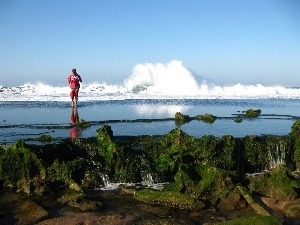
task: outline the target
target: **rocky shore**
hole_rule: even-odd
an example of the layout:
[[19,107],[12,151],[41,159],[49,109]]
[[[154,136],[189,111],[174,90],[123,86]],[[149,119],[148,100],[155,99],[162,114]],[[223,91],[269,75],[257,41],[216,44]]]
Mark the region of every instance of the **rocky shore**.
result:
[[[291,128],[290,135],[284,137],[271,135],[263,136],[247,136],[239,139],[228,135],[219,138],[209,135],[197,139],[188,135],[177,128],[162,136],[115,137],[110,126],[104,125],[98,130],[96,137],[82,139],[76,138],[56,139],[46,135],[36,139],[20,140],[11,145],[1,145],[0,154],[0,188],[1,192],[0,211],[0,224],[147,224],[300,224],[300,172],[300,121],[296,121]],[[154,183],[164,183],[162,190],[155,190],[143,185],[124,186],[116,190],[108,191],[98,190],[105,185],[103,176],[108,177],[111,183],[143,184],[146,178]]]

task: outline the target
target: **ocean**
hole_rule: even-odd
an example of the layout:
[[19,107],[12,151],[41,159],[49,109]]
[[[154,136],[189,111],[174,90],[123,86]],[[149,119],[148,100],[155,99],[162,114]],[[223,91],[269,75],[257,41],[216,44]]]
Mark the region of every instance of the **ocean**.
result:
[[[95,82],[91,83],[85,83],[85,77],[81,73],[83,81],[80,88],[78,108],[72,110],[69,94],[69,86],[54,86],[50,84],[38,82],[29,82],[19,86],[8,87],[0,85],[0,143],[11,143],[19,139],[38,137],[46,133],[54,137],[92,137],[96,135],[96,130],[104,124],[110,125],[115,136],[130,135],[162,135],[178,127],[188,134],[198,138],[204,135],[214,135],[218,137],[225,135],[232,135],[236,137],[242,137],[246,135],[263,135],[267,134],[282,135],[288,135],[292,124],[298,119],[300,103],[300,87],[286,87],[279,85],[265,86],[261,84],[245,85],[238,83],[231,85],[218,85],[195,75],[182,65],[181,61],[174,60],[167,64],[137,64],[134,68],[131,75],[120,84],[112,84]],[[174,122],[176,112],[193,117],[210,113],[217,117],[216,121],[210,124],[195,120],[179,125]],[[245,119],[240,123],[235,123],[234,119],[248,109],[261,110],[261,115],[257,118]],[[76,119],[88,121],[92,126],[87,129],[79,129],[73,126]]]
[[[206,92],[192,95],[192,93],[176,95],[176,91],[164,92],[159,92],[160,88],[153,86],[139,86],[139,90],[135,87],[129,90],[124,86],[119,86],[104,84],[95,84],[81,85],[78,106],[75,110],[71,106],[68,87],[56,87],[49,85],[38,83],[36,84],[27,84],[17,87],[0,87],[0,143],[12,143],[19,139],[40,137],[44,133],[56,138],[74,137],[74,130],[72,118],[72,113],[77,113],[79,120],[84,120],[92,124],[90,128],[76,130],[76,137],[86,138],[96,136],[96,130],[104,124],[110,125],[115,136],[130,135],[162,135],[178,127],[188,134],[199,138],[204,135],[213,135],[217,137],[224,135],[232,135],[236,137],[243,137],[247,135],[263,135],[267,134],[282,135],[288,135],[292,125],[299,117],[300,107],[300,88],[274,87],[265,87],[261,85],[245,86],[238,84],[231,87],[216,87],[206,88]],[[179,126],[174,121],[176,111],[192,117],[209,113],[217,117],[216,121],[211,124],[202,121],[194,120]],[[248,119],[244,118],[241,123],[235,123],[234,119],[248,109],[261,110],[261,115],[257,118]],[[156,93],[152,90],[156,88]]]

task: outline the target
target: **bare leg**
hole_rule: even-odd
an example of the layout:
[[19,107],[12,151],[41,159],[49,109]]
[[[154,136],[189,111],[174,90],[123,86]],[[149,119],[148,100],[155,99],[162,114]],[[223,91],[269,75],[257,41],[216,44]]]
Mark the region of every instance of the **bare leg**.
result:
[[79,97],[75,97],[74,100],[74,106],[76,107],[77,106],[78,98]]
[[74,103],[75,107],[76,107],[78,100],[78,93],[79,91],[80,90],[76,89],[74,95]]
[[71,90],[70,95],[72,103],[71,106],[74,106],[74,99],[75,91],[73,90]]

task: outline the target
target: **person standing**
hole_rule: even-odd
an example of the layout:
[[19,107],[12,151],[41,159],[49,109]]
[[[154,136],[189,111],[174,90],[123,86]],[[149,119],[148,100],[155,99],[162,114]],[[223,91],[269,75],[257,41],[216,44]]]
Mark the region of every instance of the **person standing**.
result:
[[67,79],[71,89],[70,95],[72,102],[72,106],[76,107],[77,105],[78,99],[78,95],[80,87],[80,82],[82,82],[81,76],[78,74],[77,73],[76,69],[72,69],[72,73],[69,75]]

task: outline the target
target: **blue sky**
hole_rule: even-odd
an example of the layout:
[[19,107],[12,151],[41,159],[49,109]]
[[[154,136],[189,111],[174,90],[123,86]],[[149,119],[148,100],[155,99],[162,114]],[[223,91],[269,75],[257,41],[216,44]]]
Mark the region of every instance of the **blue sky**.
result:
[[226,85],[239,83],[246,84],[259,84],[267,85],[280,84],[286,86],[300,86],[300,1],[294,0],[125,0],[0,0],[0,86],[16,86],[29,82],[33,83],[39,81],[53,85],[62,86],[66,85],[66,78],[72,68],[76,68],[83,78],[85,83],[90,83],[95,81],[110,84],[117,84],[129,77],[135,65],[141,63],[167,63],[173,60],[181,60],[184,66],[195,74],[215,83]]

